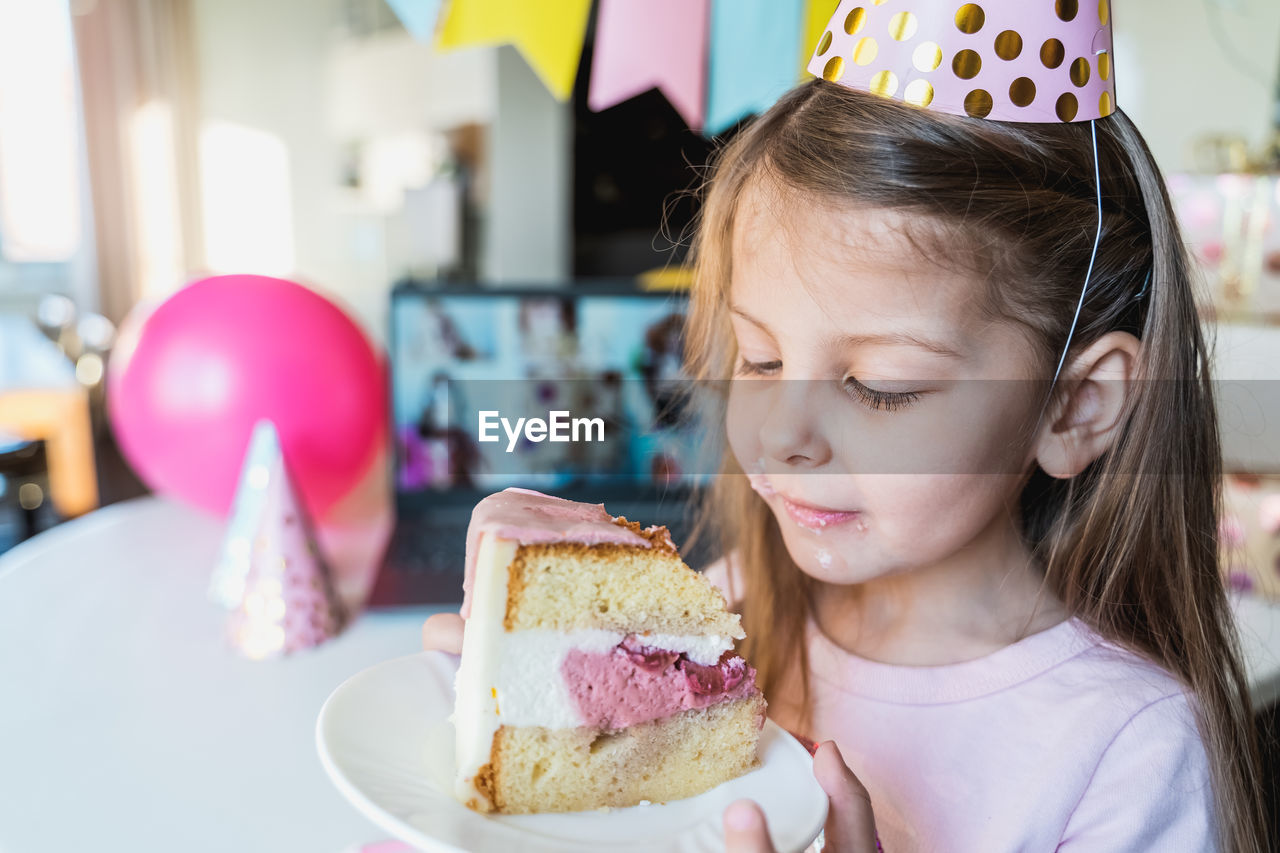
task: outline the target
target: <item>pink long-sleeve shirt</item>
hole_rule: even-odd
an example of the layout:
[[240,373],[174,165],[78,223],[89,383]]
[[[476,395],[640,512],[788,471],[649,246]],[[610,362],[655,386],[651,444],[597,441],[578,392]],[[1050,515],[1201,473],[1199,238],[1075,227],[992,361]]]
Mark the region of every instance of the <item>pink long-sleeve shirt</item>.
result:
[[811,625],[808,633],[814,737],[833,740],[870,794],[879,836],[887,853],[902,851],[1215,851],[1215,814],[1207,760],[1188,692],[1165,670],[1102,639],[1079,620],[1068,620],[980,659],[946,666],[914,667],[878,663],[847,653]]

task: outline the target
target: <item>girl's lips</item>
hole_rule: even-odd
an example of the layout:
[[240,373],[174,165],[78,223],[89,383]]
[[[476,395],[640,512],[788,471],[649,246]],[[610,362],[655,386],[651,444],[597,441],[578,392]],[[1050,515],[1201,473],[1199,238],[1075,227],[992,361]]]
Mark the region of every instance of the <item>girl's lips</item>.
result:
[[778,495],[788,513],[799,526],[815,531],[834,526],[854,520],[860,515],[857,511],[843,511],[817,507],[797,502],[784,496]]

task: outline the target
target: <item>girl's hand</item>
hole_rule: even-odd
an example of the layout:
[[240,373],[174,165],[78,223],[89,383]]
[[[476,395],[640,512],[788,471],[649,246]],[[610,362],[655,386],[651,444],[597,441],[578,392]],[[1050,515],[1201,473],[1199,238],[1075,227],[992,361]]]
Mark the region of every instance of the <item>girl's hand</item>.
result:
[[430,616],[424,623],[422,630],[423,649],[427,651],[437,650],[460,655],[462,650],[464,620],[456,613],[443,613]]
[[[822,853],[873,853],[878,849],[869,794],[846,764],[835,743],[828,741],[819,745],[814,756],[814,775],[829,798],[829,811],[824,830],[825,841]],[[723,816],[727,853],[775,853],[767,828],[764,815],[757,804],[749,800],[739,800],[729,805]]]

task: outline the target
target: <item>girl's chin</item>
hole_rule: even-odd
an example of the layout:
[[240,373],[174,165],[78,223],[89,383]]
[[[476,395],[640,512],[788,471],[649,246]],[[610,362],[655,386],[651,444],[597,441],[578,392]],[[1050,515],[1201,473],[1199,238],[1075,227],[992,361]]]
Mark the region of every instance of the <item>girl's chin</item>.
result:
[[868,581],[889,572],[877,568],[879,562],[870,557],[868,545],[863,536],[846,537],[833,535],[818,536],[802,531],[784,529],[783,540],[792,559],[803,573],[813,579],[827,584],[846,585]]
[[850,567],[837,558],[836,565],[824,566],[816,563],[811,559],[805,562],[796,561],[797,565],[804,574],[813,580],[823,584],[834,586],[847,586],[859,584],[871,581],[890,573],[876,570],[864,565]]
[[828,528],[818,533],[780,521],[783,541],[792,560],[805,575],[818,582],[839,586],[858,584],[913,571],[918,565],[914,559],[904,559],[892,551],[886,552],[872,530],[865,524],[856,529]]

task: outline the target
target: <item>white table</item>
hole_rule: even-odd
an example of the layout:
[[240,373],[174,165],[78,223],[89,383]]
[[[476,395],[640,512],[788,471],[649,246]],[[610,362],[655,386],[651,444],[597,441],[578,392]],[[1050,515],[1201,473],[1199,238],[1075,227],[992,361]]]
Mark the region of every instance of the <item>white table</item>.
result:
[[207,601],[204,593],[220,542],[221,522],[167,502],[147,498],[107,508],[38,536],[0,558],[0,852],[82,851],[248,852],[332,853],[386,836],[340,796],[321,768],[314,745],[314,724],[323,701],[342,681],[370,665],[420,649],[420,625],[431,609],[415,608],[361,615],[344,634],[316,649],[277,661],[250,662],[223,641],[225,613]]
[[[224,613],[205,599],[205,588],[220,541],[221,522],[167,502],[145,499],[107,508],[32,539],[0,558],[0,852],[19,853],[54,851],[203,851],[331,853],[383,836],[342,799],[325,776],[314,751],[314,725],[320,706],[336,685],[369,665],[419,649],[421,623],[431,608],[365,613],[341,636],[317,649],[284,660],[256,663],[243,659],[223,642]],[[1280,699],[1280,608],[1247,598],[1236,605],[1247,662],[1258,701]]]

